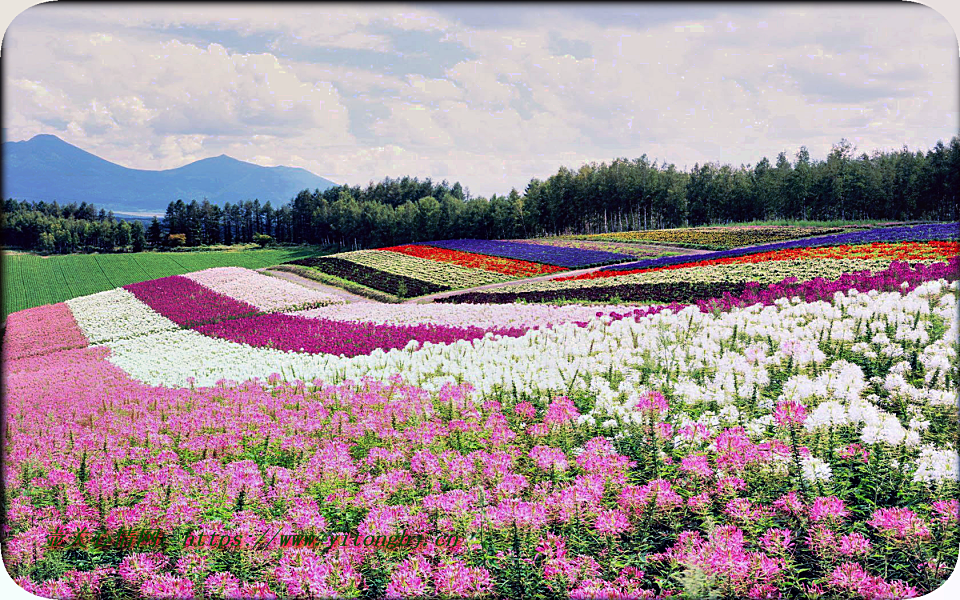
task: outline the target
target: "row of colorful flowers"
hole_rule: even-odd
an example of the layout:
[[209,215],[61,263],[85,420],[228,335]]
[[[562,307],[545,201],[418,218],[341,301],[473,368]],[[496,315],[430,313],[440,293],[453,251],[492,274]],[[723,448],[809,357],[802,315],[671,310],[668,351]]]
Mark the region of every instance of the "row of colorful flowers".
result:
[[960,223],[945,223],[898,227],[877,228],[868,230],[820,236],[744,248],[738,248],[700,255],[695,257],[685,256],[672,256],[608,266],[602,270],[630,270],[654,268],[697,261],[743,256],[765,252],[791,249],[851,245],[870,244],[875,242],[890,243],[960,240]]
[[515,241],[481,240],[474,239],[460,239],[416,243],[416,245],[423,245],[465,252],[527,261],[568,268],[581,268],[631,260],[632,256],[620,253],[530,243]]
[[508,281],[511,277],[495,271],[469,267],[449,262],[419,257],[404,253],[379,250],[361,250],[331,255],[334,257],[392,274],[414,278],[452,289],[477,286]]
[[726,249],[800,238],[843,232],[846,228],[834,227],[766,226],[744,226],[740,227],[705,227],[621,232],[580,236],[580,239],[588,240],[626,242],[649,242],[707,247],[717,249]]
[[334,256],[308,258],[291,261],[285,264],[305,267],[336,278],[359,284],[366,287],[402,298],[411,298],[450,290],[450,286],[433,283],[409,276],[391,273]]
[[[614,285],[641,284],[745,282],[773,283],[788,277],[796,277],[804,281],[818,277],[834,279],[846,273],[868,270],[875,271],[887,268],[894,260],[882,258],[866,259],[818,259],[782,260],[757,263],[726,263],[707,265],[695,268],[639,270],[635,272],[626,271],[592,272],[583,277],[551,279],[491,290],[491,293],[514,293],[530,291],[559,290]],[[934,260],[910,261],[924,263],[943,262]]]
[[[829,301],[804,299],[789,283],[766,305],[643,309],[527,331],[519,337],[496,336],[346,358],[323,357],[256,349],[182,330],[161,330],[91,348],[73,347],[84,336],[66,307],[35,309],[7,323],[53,332],[46,346],[35,336],[11,331],[23,357],[4,360],[9,419],[6,434],[7,567],[22,586],[42,595],[273,597],[541,597],[813,597],[904,598],[930,592],[948,578],[958,550],[957,455],[957,284],[946,281],[943,268],[895,264],[905,285],[837,289]],[[274,533],[355,531],[365,535],[454,533],[467,541],[454,548],[431,546],[386,555],[364,546],[323,550],[281,548]],[[55,529],[116,532],[120,528],[160,527],[169,541],[159,553],[133,554],[44,548]],[[185,548],[181,539],[189,532],[244,534],[270,543],[237,551]],[[147,362],[165,363],[164,383],[186,387],[153,387],[133,380]],[[279,363],[263,362],[270,352],[312,370],[299,377],[268,376]],[[236,357],[194,353],[189,346],[197,339],[236,347]],[[207,364],[238,383],[186,379]]]
[[[641,258],[652,258],[662,256],[670,256],[676,254],[699,253],[695,250],[661,250],[654,247],[645,247],[637,243],[586,240],[562,237],[550,237],[546,238],[534,238],[515,240],[524,243],[545,245],[550,246],[607,252]],[[499,240],[503,242],[512,240]]]
[[218,267],[187,274],[184,276],[216,292],[253,305],[258,311],[269,312],[303,309],[345,303],[341,298],[247,269],[236,267]]
[[[658,302],[670,304],[645,310],[673,309],[686,303],[724,305],[731,296],[742,306],[761,301],[755,296],[762,283],[774,281],[768,288],[771,299],[781,298],[791,290],[805,290],[803,297],[827,299],[835,292],[851,289],[866,290],[894,290],[907,280],[913,284],[933,278],[955,279],[960,270],[960,259],[954,257],[948,261],[929,264],[892,262],[886,269],[844,272],[833,263],[830,269],[808,264],[796,265],[796,272],[804,277],[793,275],[780,279],[769,275],[775,272],[784,274],[783,268],[768,271],[762,268],[750,269],[755,279],[751,279],[741,266],[711,267],[706,275],[694,271],[690,281],[681,274],[666,272],[663,281],[634,282],[634,278],[646,276],[657,277],[657,272],[621,278],[553,283],[548,281],[539,289],[524,289],[519,286],[506,290],[464,293],[439,299],[438,302],[481,304],[493,303],[583,301],[594,302]],[[831,275],[831,271],[843,273],[835,279],[826,279],[823,275]]]
[[417,245],[409,244],[405,245],[382,248],[378,250],[398,253],[444,263],[449,263],[507,275],[513,278],[519,278],[565,271],[564,267],[559,267],[526,261],[440,248],[427,245]]
[[540,304],[506,306],[502,304],[473,305],[425,304],[382,304],[359,303],[333,306],[294,312],[290,314],[313,318],[398,325],[438,324],[457,327],[466,324],[483,328],[516,327],[527,329],[549,326],[566,322],[586,321],[598,315],[623,310],[623,306],[589,306],[575,305],[555,306]]
[[328,354],[350,357],[369,354],[375,350],[385,351],[406,348],[412,341],[415,346],[421,344],[447,344],[460,340],[471,340],[481,338],[488,334],[517,337],[526,331],[521,328],[483,328],[475,326],[452,326],[429,324],[405,325],[391,325],[310,318],[283,314],[268,314],[204,325],[196,329],[202,334],[255,347],[315,354]]
[[[305,379],[357,378],[373,373],[386,377],[399,372],[418,384],[439,387],[445,382],[467,380],[486,390],[495,385],[507,385],[529,394],[569,378],[579,369],[569,362],[575,354],[567,346],[573,343],[575,348],[586,343],[578,340],[585,335],[575,323],[566,322],[556,325],[548,330],[530,331],[517,338],[496,336],[492,332],[471,342],[463,340],[444,345],[428,344],[416,351],[416,346],[348,358],[295,352],[286,352],[266,347],[256,348],[206,336],[196,332],[169,328],[134,337],[102,335],[112,350],[111,360],[142,381],[160,384],[187,385],[190,378],[200,385],[211,385],[221,378],[243,380],[256,376],[264,377],[274,372]],[[860,290],[898,288],[894,278],[906,276],[901,270],[891,275],[882,273],[876,277],[866,273],[846,282],[851,285],[862,280],[877,287]],[[951,263],[925,269],[905,269],[920,275],[953,278],[958,265],[955,258]],[[540,369],[530,368],[527,350],[532,347],[538,348],[533,357],[537,364],[549,364],[547,380],[538,380],[543,374]],[[478,353],[486,358],[473,360],[473,364],[462,364],[462,358]],[[742,287],[723,291],[738,293],[744,291]],[[828,283],[821,280],[815,284],[822,287]],[[792,289],[786,285],[781,288],[786,293]],[[143,317],[146,323],[156,317]],[[276,336],[288,335],[280,331]]]
[[904,261],[930,261],[947,260],[954,256],[960,255],[960,242],[929,241],[896,243],[875,242],[870,244],[799,248],[776,250],[742,256],[696,260],[680,264],[642,269],[620,270],[602,270],[576,276],[555,278],[553,281],[577,280],[620,276],[643,272],[706,267],[715,265],[736,264],[759,264],[777,261],[828,260],[858,259],[862,260],[881,259]]

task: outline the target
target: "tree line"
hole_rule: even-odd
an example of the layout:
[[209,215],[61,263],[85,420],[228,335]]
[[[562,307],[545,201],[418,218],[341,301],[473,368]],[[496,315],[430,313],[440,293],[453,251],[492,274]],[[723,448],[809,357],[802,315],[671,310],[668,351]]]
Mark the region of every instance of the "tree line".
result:
[[755,165],[697,164],[687,173],[672,164],[650,161],[646,155],[633,160],[618,158],[609,163],[588,163],[575,170],[563,167],[545,180],[532,179],[521,194],[515,188],[505,195],[474,197],[460,185],[412,177],[388,178],[365,187],[342,185],[323,190],[303,191],[279,209],[256,200],[218,206],[207,201],[171,201],[162,220],[156,219],[141,233],[137,223],[128,224],[86,204],[60,207],[56,204],[5,202],[3,231],[8,245],[54,252],[127,250],[145,246],[157,248],[259,242],[303,243],[355,248],[379,247],[410,242],[458,238],[517,238],[557,234],[582,234],[729,223],[756,220],[958,220],[957,195],[960,185],[960,137],[955,136],[947,146],[941,141],[926,152],[903,149],[887,152],[859,153],[846,139],[834,145],[826,159],[813,161],[804,146],[791,159],[782,151],[773,163],[765,157]]

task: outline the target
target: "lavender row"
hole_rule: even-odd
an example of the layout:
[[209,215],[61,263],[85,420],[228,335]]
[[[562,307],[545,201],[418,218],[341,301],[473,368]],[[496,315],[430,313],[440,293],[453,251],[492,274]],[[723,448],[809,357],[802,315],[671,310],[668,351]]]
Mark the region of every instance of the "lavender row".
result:
[[161,315],[183,327],[192,327],[221,320],[254,315],[260,312],[255,306],[216,292],[185,277],[178,275],[123,286],[139,300]]
[[649,259],[605,267],[602,271],[628,270],[668,266],[690,262],[742,256],[756,253],[786,249],[851,244],[863,244],[877,242],[898,242],[960,239],[960,223],[947,223],[945,224],[930,224],[907,227],[880,228],[863,231],[822,236],[742,248],[714,252],[706,254],[679,256],[673,256]]
[[342,355],[348,357],[370,354],[375,349],[387,350],[404,348],[412,341],[419,343],[449,344],[461,340],[472,340],[482,338],[488,333],[510,337],[521,337],[528,328],[510,327],[504,328],[456,327],[440,325],[389,325],[366,322],[341,321],[308,318],[283,314],[266,314],[252,317],[225,321],[202,326],[196,329],[205,335],[242,343],[255,347],[307,353]]
[[[820,278],[798,283],[795,277],[787,278],[780,282],[764,287],[755,282],[748,283],[745,290],[739,296],[726,293],[721,297],[704,300],[697,300],[696,304],[702,312],[709,312],[749,306],[759,303],[769,307],[778,299],[798,297],[807,302],[821,300],[830,301],[836,292],[846,293],[853,289],[859,292],[881,291],[896,291],[906,294],[925,282],[942,279],[953,282],[960,279],[960,257],[953,257],[946,263],[936,263],[931,265],[917,264],[895,261],[887,269],[875,272],[866,271],[845,274],[836,280],[825,280]],[[646,307],[622,313],[610,312],[609,316],[615,320],[631,317],[639,319],[668,309],[677,312],[689,305],[675,302],[669,305]]]
[[603,251],[542,245],[519,242],[470,239],[459,239],[416,243],[422,245],[492,256],[515,259],[571,268],[586,267],[630,260],[635,257],[629,255]]

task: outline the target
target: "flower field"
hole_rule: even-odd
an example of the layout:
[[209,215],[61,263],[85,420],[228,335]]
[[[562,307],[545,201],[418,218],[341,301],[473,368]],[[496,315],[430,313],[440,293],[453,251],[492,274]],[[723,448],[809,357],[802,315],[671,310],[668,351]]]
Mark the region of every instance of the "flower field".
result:
[[630,260],[632,256],[619,253],[579,248],[575,248],[510,241],[463,239],[416,243],[419,244],[485,255],[529,261],[569,268],[581,268]]
[[636,243],[587,240],[559,237],[551,237],[549,238],[537,238],[516,240],[524,243],[589,250],[608,252],[631,256],[637,258],[652,258],[662,256],[676,255],[677,251],[653,249]]
[[664,302],[674,295],[676,300],[686,302],[717,297],[725,293],[739,293],[747,283],[773,284],[788,278],[806,281],[819,278],[833,280],[850,273],[883,271],[896,261],[924,264],[942,263],[960,254],[957,229],[954,224],[884,229],[810,238],[788,242],[695,255],[661,257],[605,267],[599,270],[569,277],[562,275],[546,280],[483,292],[466,293],[442,299],[446,302],[507,303],[519,300],[552,302],[560,299],[608,302],[617,299],[621,301]]
[[440,292],[500,283],[523,278],[558,273],[571,268],[600,265],[633,260],[636,254],[620,254],[594,249],[513,242],[482,240],[447,240],[341,253],[325,257],[300,259],[285,263],[305,267],[402,298],[411,298]]
[[[958,424],[960,252],[954,225],[874,230],[816,237],[738,251],[645,259],[588,273],[451,296],[439,304],[355,304],[246,269],[218,268],[137,283],[9,315],[2,349],[6,399],[4,564],[20,586],[42,597],[375,598],[857,598],[890,600],[925,595],[951,577],[960,547]],[[457,248],[421,244],[297,261],[364,285],[413,296],[470,284],[466,275],[476,270],[507,280],[542,274],[541,266],[599,260],[604,248],[549,247],[538,256],[497,256],[535,243],[457,241]],[[280,535],[355,532],[362,536],[457,535],[461,543],[383,550],[362,544],[329,548],[285,547]],[[148,549],[95,546],[85,538],[67,548],[50,547],[57,532],[118,535],[147,527],[163,532],[162,544]],[[184,547],[188,535],[238,536],[238,548]],[[548,304],[576,299],[620,304]]]
[[846,228],[838,227],[763,226],[744,226],[740,227],[707,227],[623,232],[577,236],[581,239],[591,241],[626,242],[643,242],[673,244],[712,249],[727,249],[794,239],[843,232]]

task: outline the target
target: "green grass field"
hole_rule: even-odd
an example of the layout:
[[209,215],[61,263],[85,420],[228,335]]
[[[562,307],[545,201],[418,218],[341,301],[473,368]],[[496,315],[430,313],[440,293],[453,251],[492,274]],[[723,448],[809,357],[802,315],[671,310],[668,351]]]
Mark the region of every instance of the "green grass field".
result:
[[2,254],[2,309],[4,315],[32,307],[55,303],[137,282],[196,271],[213,267],[236,266],[254,269],[275,265],[291,260],[321,254],[315,247],[302,247],[289,249],[277,249],[164,253],[149,252],[125,254],[58,255],[46,257],[28,254]]

